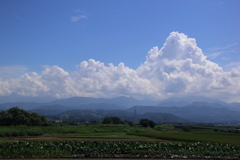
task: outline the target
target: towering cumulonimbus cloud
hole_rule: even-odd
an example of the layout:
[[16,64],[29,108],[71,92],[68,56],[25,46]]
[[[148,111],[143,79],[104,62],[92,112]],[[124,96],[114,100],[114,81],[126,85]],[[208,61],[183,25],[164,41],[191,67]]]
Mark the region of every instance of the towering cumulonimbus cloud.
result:
[[[148,52],[147,58],[143,65],[140,66],[137,70],[139,76],[149,79],[153,84],[154,86],[159,87],[159,91],[166,95],[178,95],[183,94],[187,95],[192,94],[206,95],[212,97],[222,97],[226,96],[226,93],[232,96],[240,91],[240,84],[238,80],[240,73],[237,69],[233,69],[229,72],[224,72],[222,68],[215,63],[209,61],[202,51],[198,46],[197,48],[196,40],[192,38],[188,38],[185,34],[176,32],[172,32],[160,50],[156,46]],[[235,91],[231,93],[232,90],[236,90]]]
[[29,74],[25,74],[20,77],[7,80],[4,81],[0,79],[0,96],[9,95],[13,93],[24,96],[53,96],[59,98],[63,98],[75,96],[96,97],[132,96],[138,98],[147,98],[163,99],[171,96],[188,95],[201,95],[216,98],[220,98],[229,101],[238,101],[238,95],[240,95],[240,71],[234,68],[228,72],[224,72],[222,68],[215,63],[209,61],[202,51],[197,45],[195,40],[182,33],[172,32],[169,36],[161,49],[154,47],[149,51],[145,62],[135,70],[125,66],[123,62],[116,66],[112,64],[105,65],[104,63],[91,59],[81,62],[75,71],[70,73],[57,66],[46,66],[41,74],[33,73]]

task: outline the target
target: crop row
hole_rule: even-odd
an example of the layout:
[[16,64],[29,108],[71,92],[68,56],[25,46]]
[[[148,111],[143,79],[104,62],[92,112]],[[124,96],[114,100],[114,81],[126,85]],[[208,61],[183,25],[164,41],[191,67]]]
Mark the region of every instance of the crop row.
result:
[[187,134],[181,133],[126,133],[129,135],[143,136],[146,137],[155,138],[165,140],[175,141],[190,142],[200,142],[198,141],[205,142],[224,143],[229,144],[240,145],[240,135],[232,133],[232,134],[217,133],[213,134],[203,134],[191,133]]
[[41,157],[39,158],[48,157],[100,157],[114,157],[118,156],[123,157],[141,157],[145,156],[152,157],[164,157],[181,156],[185,156],[193,158],[202,158],[207,156],[214,157],[235,157],[240,158],[240,145],[233,145],[214,143],[207,142],[183,143],[170,143],[148,142],[113,142],[103,141],[99,142],[81,141],[21,141],[19,142],[9,142],[0,144],[0,158],[32,158]]
[[22,136],[39,136],[43,134],[43,133],[40,129],[36,128],[29,128],[24,130],[12,129],[1,129],[0,132],[0,137],[7,137]]

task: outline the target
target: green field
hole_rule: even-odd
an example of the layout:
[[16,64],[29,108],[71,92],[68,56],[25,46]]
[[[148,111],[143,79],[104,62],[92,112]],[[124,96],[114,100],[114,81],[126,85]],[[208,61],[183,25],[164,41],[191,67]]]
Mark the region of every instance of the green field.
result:
[[119,125],[114,125],[92,124],[88,124],[90,125],[82,124],[75,125],[63,124],[52,124],[52,126],[30,126],[32,127],[21,125],[23,126],[0,126],[0,137],[27,137],[36,136],[57,137],[83,137],[88,138],[86,137],[93,138],[136,138],[140,137],[136,135],[127,135],[128,132],[141,133],[152,131],[154,131],[154,129],[148,128],[144,128],[139,126]]
[[158,158],[175,157],[182,158],[186,157],[191,158],[216,157],[227,157],[240,158],[240,146],[236,145],[222,144],[206,142],[180,143],[171,143],[149,142],[132,142],[120,141],[116,142],[110,141],[109,142],[103,141],[23,141],[19,142],[0,143],[0,158],[40,158],[38,157],[47,158],[51,157],[54,158],[65,157],[80,158],[109,157],[140,157]]
[[[179,158],[222,158],[227,157],[236,158],[240,158],[240,134],[236,133],[232,133],[214,132],[214,129],[210,128],[206,129],[193,129],[189,132],[185,132],[180,129],[176,129],[170,125],[156,125],[155,128],[142,127],[138,125],[133,126],[123,125],[83,124],[72,125],[68,124],[53,124],[50,126],[0,126],[0,136],[2,137],[0,141],[0,158],[75,158],[114,158]],[[24,141],[14,142],[10,139],[6,139],[6,137],[40,137],[57,137],[59,141],[45,140],[40,140]],[[124,139],[145,138],[152,138],[153,141],[149,142],[128,141],[124,141]],[[61,138],[92,138],[92,141],[66,140],[61,140]],[[154,139],[168,140],[168,142],[166,143],[154,141]],[[103,139],[122,139],[122,141],[106,141]],[[104,141],[94,141],[95,138],[102,138]]]
[[127,133],[128,135],[132,135],[141,136],[159,139],[167,140],[172,141],[191,142],[209,142],[222,143],[231,144],[240,145],[240,134],[234,133],[214,133],[211,131],[203,131],[205,132],[197,131],[192,131],[194,132],[186,133]]
[[240,145],[240,134],[236,133],[230,133],[216,132],[212,129],[192,129],[191,132],[184,132],[178,129],[174,129],[174,127],[170,125],[159,125],[154,128],[147,128],[136,125],[137,126],[121,125],[114,125],[92,124],[80,124],[76,125],[62,124],[53,124],[50,126],[30,126],[32,127],[26,126],[0,126],[0,137],[28,137],[35,136],[58,137],[74,137],[97,138],[133,138],[146,137],[171,141],[197,142],[200,141],[209,142],[224,143]]

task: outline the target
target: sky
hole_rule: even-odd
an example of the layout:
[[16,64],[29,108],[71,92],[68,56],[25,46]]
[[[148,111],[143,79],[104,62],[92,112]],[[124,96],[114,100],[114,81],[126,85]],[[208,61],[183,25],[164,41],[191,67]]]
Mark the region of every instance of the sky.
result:
[[15,95],[26,97],[46,97],[65,98],[77,96],[85,97],[110,98],[121,96],[128,96],[140,99],[151,99],[160,100],[172,97],[199,95],[228,102],[240,102],[240,16],[240,0],[178,0],[131,0],[49,0],[0,0],[0,98]]

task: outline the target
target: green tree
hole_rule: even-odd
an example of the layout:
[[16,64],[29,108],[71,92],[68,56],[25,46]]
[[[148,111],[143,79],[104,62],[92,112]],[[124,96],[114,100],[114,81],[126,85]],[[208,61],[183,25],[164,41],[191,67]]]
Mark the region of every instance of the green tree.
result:
[[1,111],[0,114],[0,125],[3,126],[18,125],[22,125],[35,126],[46,125],[47,122],[46,121],[45,117],[39,115],[35,113],[30,113],[22,109],[20,109],[17,107],[13,107],[5,111]]
[[10,126],[12,123],[12,119],[13,119],[11,114],[9,114],[5,111],[0,111],[0,125],[3,126]]
[[111,117],[113,124],[120,124],[121,123],[121,119],[118,117]]
[[102,123],[105,124],[120,124],[121,123],[121,119],[118,117],[106,117],[104,118]]
[[150,120],[149,123],[148,123],[151,128],[154,128],[155,126],[155,122]]
[[191,126],[185,126],[181,129],[186,132],[190,132],[191,130]]
[[13,120],[13,123],[11,124],[16,125],[21,125],[25,124],[26,126],[26,123],[28,120],[27,116],[26,118],[25,115],[21,114],[19,114],[15,116]]
[[149,127],[154,128],[155,124],[156,123],[152,121],[147,119],[141,119],[139,123],[141,125],[144,127]]
[[112,119],[110,117],[106,117],[104,118],[102,123],[105,124],[111,124],[112,123]]

